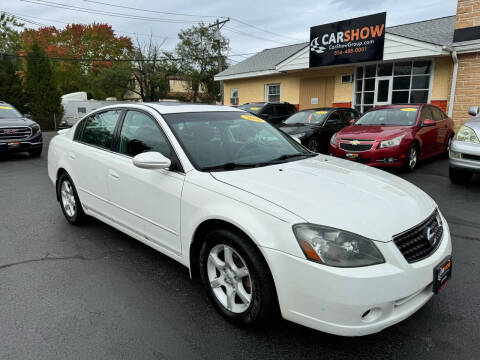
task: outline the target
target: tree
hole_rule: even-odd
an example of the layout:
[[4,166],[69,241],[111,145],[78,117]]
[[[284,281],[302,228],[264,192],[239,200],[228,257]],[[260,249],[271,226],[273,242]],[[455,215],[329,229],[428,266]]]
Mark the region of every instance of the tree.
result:
[[28,109],[34,120],[38,122],[43,129],[53,129],[56,125],[54,121],[61,118],[63,111],[61,104],[61,94],[56,84],[53,66],[50,61],[45,52],[38,43],[34,42],[27,53],[24,80],[25,92],[28,97]]
[[[214,81],[214,75],[218,72],[219,66],[223,69],[227,66],[227,60],[225,54],[229,49],[229,43],[228,39],[219,34],[216,27],[209,26],[202,23],[197,24],[188,29],[181,30],[178,36],[181,41],[177,44],[175,53],[178,58],[180,72],[190,84],[193,95],[192,99],[196,103],[201,85],[205,88],[207,95],[210,100],[219,99],[219,84]],[[219,65],[218,53],[219,48],[221,53]]]
[[[129,69],[126,61],[131,55],[133,47],[130,37],[117,36],[110,25],[94,23],[89,25],[77,24],[68,25],[63,29],[58,29],[54,27],[43,27],[37,30],[33,29],[25,30],[22,36],[23,49],[28,51],[34,43],[38,43],[50,58],[65,59],[65,61],[55,61],[54,64],[60,89],[65,93],[77,91],[86,91],[91,93],[95,96],[116,96],[121,90],[117,82],[111,82],[105,81],[101,82],[101,92],[93,87],[99,84],[97,77],[101,76],[102,72],[113,69],[117,66],[124,71]],[[132,74],[127,74],[126,79],[130,78]],[[127,64],[117,65],[121,62],[125,62]]]
[[23,89],[22,82],[19,76],[17,69],[17,59],[9,57],[2,57],[0,54],[0,100],[4,101],[16,107],[20,111],[24,113],[26,109],[25,106],[26,98]]
[[20,34],[17,28],[21,28],[25,25],[16,20],[15,17],[7,15],[7,14],[2,12],[0,15],[0,54],[13,54],[20,49]]
[[162,98],[166,97],[169,90],[168,76],[177,72],[174,62],[169,61],[160,49],[163,44],[155,44],[151,37],[149,43],[143,44],[137,40],[137,46],[133,53],[135,59],[133,71],[134,85],[129,88],[130,91],[139,95],[143,101],[157,101]]

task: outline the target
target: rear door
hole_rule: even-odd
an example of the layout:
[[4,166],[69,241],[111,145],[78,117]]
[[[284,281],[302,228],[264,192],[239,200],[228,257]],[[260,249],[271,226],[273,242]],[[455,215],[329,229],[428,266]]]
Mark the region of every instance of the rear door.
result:
[[433,120],[433,115],[429,106],[424,106],[422,111],[420,115],[420,128],[417,134],[421,141],[421,157],[427,157],[431,156],[437,152],[438,144],[437,146],[438,130],[438,126],[425,126],[424,123],[425,120],[429,119]]
[[103,215],[109,212],[107,184],[107,172],[106,168],[110,161],[115,131],[120,117],[123,111],[119,109],[100,112],[92,115],[83,120],[77,129],[74,140],[67,156],[71,164],[73,182],[74,180],[82,204],[90,210]]
[[180,231],[180,201],[185,175],[172,165],[171,170],[164,169],[158,170],[142,169],[133,165],[132,158],[142,152],[151,151],[159,152],[171,160],[173,164],[179,164],[176,155],[156,119],[149,114],[135,110],[127,110],[122,122],[115,153],[111,158],[108,168],[109,197],[115,209],[112,215],[118,223],[122,224],[129,230],[141,235],[145,240],[162,248],[176,255],[181,254]]
[[325,121],[322,129],[321,142],[322,153],[326,153],[328,150],[328,145],[333,134],[340,130],[340,129],[344,127],[344,121],[345,121],[341,110],[335,110],[330,113]]
[[448,127],[448,121],[441,110],[437,108],[432,106],[431,109],[433,116],[433,120],[436,121],[438,129],[437,146],[437,150],[439,153],[443,151],[445,147],[446,146],[449,128]]

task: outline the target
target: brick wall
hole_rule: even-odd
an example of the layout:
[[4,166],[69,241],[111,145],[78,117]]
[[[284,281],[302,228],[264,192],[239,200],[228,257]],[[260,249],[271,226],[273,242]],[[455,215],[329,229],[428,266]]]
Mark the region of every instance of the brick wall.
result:
[[458,55],[459,64],[453,112],[453,117],[455,124],[455,128],[457,129],[467,120],[471,117],[468,113],[468,107],[475,105],[480,105],[480,52],[473,53],[463,54]]
[[458,0],[457,10],[457,14],[455,28],[458,29],[472,27],[476,26],[480,26],[480,1],[476,0]]

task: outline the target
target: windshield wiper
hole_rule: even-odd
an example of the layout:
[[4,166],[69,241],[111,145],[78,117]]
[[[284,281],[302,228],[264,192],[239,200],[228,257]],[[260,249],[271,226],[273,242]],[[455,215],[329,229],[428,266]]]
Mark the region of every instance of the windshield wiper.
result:
[[208,167],[206,167],[202,168],[203,171],[208,171],[225,170],[229,170],[240,169],[257,167],[260,164],[254,163],[249,164],[245,163],[241,163],[230,162],[222,164]]
[[308,157],[316,156],[319,154],[311,153],[297,153],[293,154],[286,154],[282,155],[277,158],[270,160],[269,163],[273,162],[286,160],[292,158],[305,156]]

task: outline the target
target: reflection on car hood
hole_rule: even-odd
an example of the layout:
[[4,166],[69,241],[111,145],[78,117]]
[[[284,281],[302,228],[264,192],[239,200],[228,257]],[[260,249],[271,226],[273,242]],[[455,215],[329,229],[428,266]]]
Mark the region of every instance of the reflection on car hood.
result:
[[31,126],[37,123],[29,119],[25,118],[18,118],[4,119],[0,118],[0,127],[6,127],[25,126]]
[[397,136],[402,135],[411,130],[411,128],[407,126],[392,126],[370,125],[353,125],[344,128],[337,134],[337,138],[344,138],[367,139],[389,139]]
[[317,126],[311,125],[301,125],[303,126],[298,125],[294,125],[288,126],[290,125],[281,124],[283,125],[279,128],[283,131],[288,134],[294,134],[308,132],[314,129]]
[[219,172],[212,173],[214,178],[267,200],[295,214],[308,222],[343,229],[376,240],[386,242],[392,240],[392,236],[402,232],[422,222],[433,212],[436,206],[433,200],[424,192],[412,184],[398,177],[383,171],[356,163],[328,156],[320,155],[313,158],[276,165],[244,170]]

